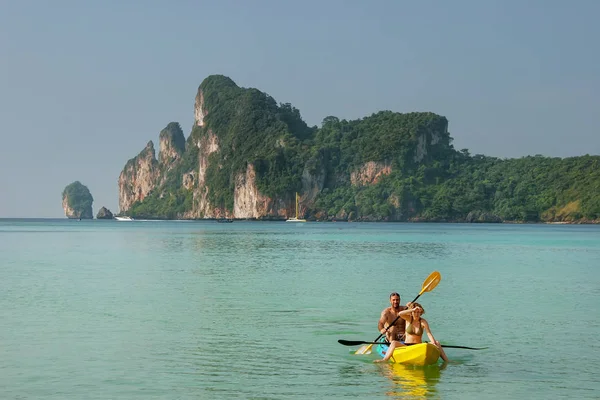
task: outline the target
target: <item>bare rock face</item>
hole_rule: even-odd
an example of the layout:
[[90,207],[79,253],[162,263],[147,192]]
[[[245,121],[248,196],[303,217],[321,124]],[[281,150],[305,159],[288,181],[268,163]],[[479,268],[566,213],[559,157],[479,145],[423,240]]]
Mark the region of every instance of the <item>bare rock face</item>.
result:
[[196,171],[192,171],[192,172],[183,174],[182,183],[185,189],[189,190],[193,190],[195,186],[196,175],[197,175]]
[[238,218],[256,218],[262,215],[262,211],[267,207],[270,199],[260,194],[256,186],[255,179],[255,171],[253,165],[248,165],[245,173],[240,174],[236,177],[234,197],[234,208],[233,213]]
[[377,183],[378,179],[383,175],[389,175],[392,171],[391,163],[387,163],[370,161],[362,165],[360,169],[352,172],[350,178],[352,185],[371,185]]
[[208,199],[208,192],[209,188],[205,186],[205,173],[209,163],[208,159],[210,154],[219,151],[219,142],[217,137],[212,131],[208,131],[208,134],[201,139],[197,144],[199,151],[198,175],[194,197],[196,207],[192,212],[193,216],[201,218],[218,218],[225,217],[224,211],[220,212],[212,208]]
[[253,164],[248,164],[245,173],[237,174],[234,193],[234,206],[233,213],[236,218],[285,218],[288,214],[289,202],[282,200],[274,200],[269,197],[262,195],[258,190],[256,184],[256,174]]
[[119,203],[120,211],[123,212],[129,209],[134,202],[144,200],[145,197],[149,195],[156,185],[160,176],[160,170],[158,162],[155,156],[155,149],[152,141],[149,141],[145,148],[135,157],[127,162],[118,179],[119,191]]
[[113,219],[114,217],[111,211],[108,209],[104,207],[102,207],[97,214],[96,219]]
[[63,197],[62,206],[65,213],[65,216],[70,219],[77,219],[81,218],[81,212],[78,211],[69,206],[69,200],[68,196],[64,196],[66,197]]
[[204,96],[202,91],[200,90],[199,89],[195,100],[194,114],[195,116],[195,124],[200,127],[204,125],[204,118],[206,114],[204,104]]

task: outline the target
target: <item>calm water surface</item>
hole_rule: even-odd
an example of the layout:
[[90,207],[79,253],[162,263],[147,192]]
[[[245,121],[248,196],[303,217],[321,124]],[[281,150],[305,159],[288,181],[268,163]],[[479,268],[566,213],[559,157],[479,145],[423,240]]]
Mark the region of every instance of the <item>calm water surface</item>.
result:
[[[221,399],[438,398],[442,399],[569,398],[599,398],[600,342],[600,226],[305,223],[130,222],[49,220],[0,220],[0,399]],[[433,332],[442,343],[475,347],[488,346],[486,351],[447,349],[452,362],[442,367],[412,368],[371,363],[375,356],[356,356],[336,340],[373,340],[378,334],[376,323],[391,291],[401,292],[403,303],[417,296],[424,278],[437,269],[443,279],[433,291],[420,296]]]

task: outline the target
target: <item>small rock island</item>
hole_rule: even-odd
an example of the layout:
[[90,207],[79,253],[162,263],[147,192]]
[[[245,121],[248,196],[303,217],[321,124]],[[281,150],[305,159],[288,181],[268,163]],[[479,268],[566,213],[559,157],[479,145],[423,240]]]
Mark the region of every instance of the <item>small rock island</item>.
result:
[[105,207],[102,207],[97,214],[96,219],[114,219],[114,215],[113,214],[110,210]]
[[88,188],[79,181],[76,181],[66,186],[62,193],[62,204],[66,217],[70,219],[93,219],[93,215],[92,208],[93,198]]

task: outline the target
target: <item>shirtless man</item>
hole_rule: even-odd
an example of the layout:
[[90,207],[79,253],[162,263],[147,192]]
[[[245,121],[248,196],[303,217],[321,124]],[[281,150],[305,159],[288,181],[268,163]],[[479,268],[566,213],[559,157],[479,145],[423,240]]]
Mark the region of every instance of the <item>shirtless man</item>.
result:
[[[386,340],[391,343],[394,340],[400,341],[404,338],[405,330],[405,323],[403,319],[398,317],[398,313],[406,309],[408,307],[400,305],[400,295],[395,292],[390,294],[389,299],[391,306],[383,310],[378,325],[378,329],[380,333],[386,336]],[[395,325],[390,326],[393,322]]]

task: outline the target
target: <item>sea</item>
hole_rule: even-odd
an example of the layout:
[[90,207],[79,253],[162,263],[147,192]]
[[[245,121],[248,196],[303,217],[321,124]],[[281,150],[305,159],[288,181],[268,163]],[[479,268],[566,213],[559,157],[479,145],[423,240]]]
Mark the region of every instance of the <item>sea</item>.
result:
[[[241,221],[226,224],[213,221],[137,221],[45,219],[0,219],[0,399],[451,399],[600,399],[600,225],[304,222],[300,223]],[[418,295],[425,279],[436,270],[442,275],[439,285],[419,298],[435,339],[446,345],[486,348],[481,350],[446,348],[450,362],[425,368],[373,362],[378,355],[355,355],[358,346],[342,346],[337,340],[372,341],[378,337],[377,322],[392,292],[400,292],[403,305]]]

